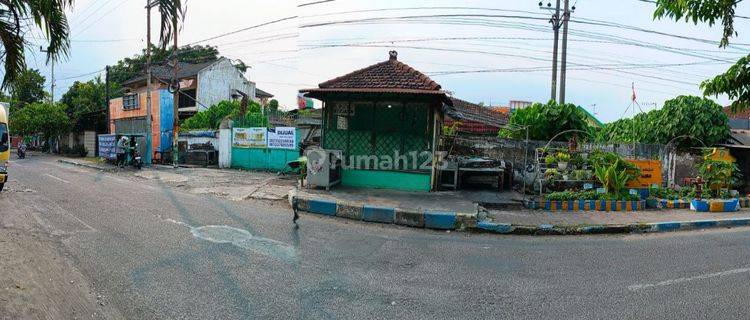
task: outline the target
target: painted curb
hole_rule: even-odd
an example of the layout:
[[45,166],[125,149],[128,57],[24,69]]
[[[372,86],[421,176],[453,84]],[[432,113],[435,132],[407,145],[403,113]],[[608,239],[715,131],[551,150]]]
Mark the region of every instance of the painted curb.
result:
[[379,223],[394,224],[411,227],[444,230],[469,229],[474,228],[477,222],[476,214],[468,214],[452,212],[430,211],[418,211],[387,207],[373,206],[366,204],[354,204],[323,199],[312,199],[298,196],[296,190],[291,190],[288,195],[290,205],[298,210],[310,213],[362,221]]
[[542,224],[537,226],[517,225],[487,221],[481,221],[476,224],[475,231],[503,234],[542,235],[571,235],[594,234],[650,233],[717,228],[726,228],[750,225],[750,218],[732,218],[728,219],[703,220],[681,221],[674,221],[650,223],[621,224],[603,225],[573,226],[557,226],[546,224]]

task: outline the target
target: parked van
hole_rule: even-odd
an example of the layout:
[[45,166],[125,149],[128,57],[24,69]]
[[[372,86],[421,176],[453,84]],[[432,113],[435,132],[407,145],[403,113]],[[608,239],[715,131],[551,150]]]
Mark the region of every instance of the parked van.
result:
[[1,192],[7,179],[7,170],[9,162],[10,156],[10,137],[8,123],[8,116],[6,108],[4,106],[0,106],[0,190]]

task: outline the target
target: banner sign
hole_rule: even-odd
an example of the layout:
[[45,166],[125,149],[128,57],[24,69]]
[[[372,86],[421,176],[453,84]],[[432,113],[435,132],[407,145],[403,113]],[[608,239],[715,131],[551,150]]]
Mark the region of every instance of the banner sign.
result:
[[233,128],[233,146],[240,148],[267,148],[267,128],[263,127],[252,127],[250,128]]
[[268,128],[268,148],[283,149],[296,149],[296,127],[278,127],[274,128]]

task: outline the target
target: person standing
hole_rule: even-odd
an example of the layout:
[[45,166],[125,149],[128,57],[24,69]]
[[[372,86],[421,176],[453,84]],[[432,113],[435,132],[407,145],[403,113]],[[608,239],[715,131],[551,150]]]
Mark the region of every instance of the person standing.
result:
[[125,154],[129,139],[127,136],[122,136],[118,141],[116,145],[117,146],[116,150],[117,154],[117,161],[116,165],[122,167],[120,168],[124,167],[125,163]]

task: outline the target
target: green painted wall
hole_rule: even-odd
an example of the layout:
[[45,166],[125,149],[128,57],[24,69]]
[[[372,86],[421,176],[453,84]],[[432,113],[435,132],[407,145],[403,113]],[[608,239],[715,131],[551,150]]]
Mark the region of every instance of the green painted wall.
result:
[[354,187],[390,189],[409,191],[423,191],[428,192],[430,189],[430,174],[411,173],[392,171],[363,170],[349,169],[344,169],[342,172],[342,185]]
[[299,150],[293,150],[271,149],[249,148],[236,148],[232,147],[232,167],[253,170],[271,170],[275,171],[282,170],[286,167],[287,162],[295,160],[299,158]]
[[[299,150],[258,148],[242,148],[232,147],[231,168],[241,168],[251,170],[266,170],[277,171],[284,170],[288,162],[296,160],[300,157]],[[298,129],[296,133],[298,145],[300,140],[300,133]]]

